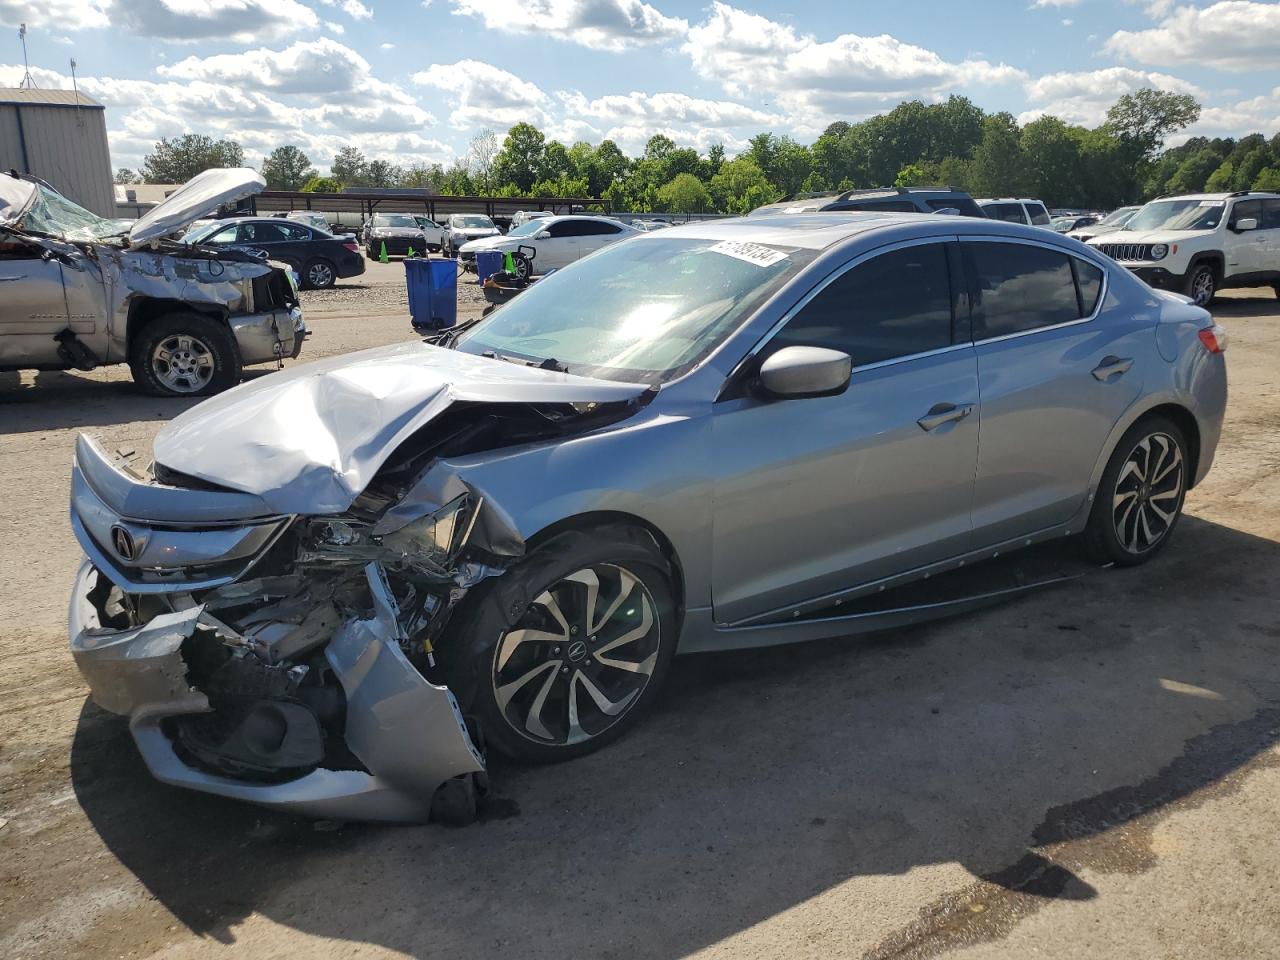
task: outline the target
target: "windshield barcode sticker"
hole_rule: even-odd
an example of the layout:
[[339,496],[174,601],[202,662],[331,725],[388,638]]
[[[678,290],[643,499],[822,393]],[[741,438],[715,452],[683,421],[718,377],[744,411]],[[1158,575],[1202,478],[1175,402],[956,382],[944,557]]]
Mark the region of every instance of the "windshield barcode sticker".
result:
[[1225,206],[1225,202],[1221,200],[1202,200],[1199,204],[1200,207],[1205,207],[1216,208]]
[[708,248],[711,252],[715,252],[763,267],[770,266],[780,261],[787,259],[787,254],[765,246],[746,241],[733,241],[727,240],[718,243]]

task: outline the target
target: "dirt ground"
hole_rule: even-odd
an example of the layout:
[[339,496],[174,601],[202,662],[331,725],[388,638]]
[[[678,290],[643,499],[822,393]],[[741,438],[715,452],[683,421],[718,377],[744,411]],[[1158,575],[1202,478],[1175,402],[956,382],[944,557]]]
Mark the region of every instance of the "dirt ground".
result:
[[[0,521],[0,957],[583,957],[1122,958],[1275,957],[1280,918],[1280,316],[1275,296],[1262,290],[1228,293],[1214,308],[1230,332],[1231,407],[1216,466],[1191,497],[1175,542],[1152,564],[1134,571],[1104,571],[985,612],[866,639],[677,660],[664,698],[642,728],[605,752],[555,768],[495,768],[500,799],[486,821],[463,829],[313,823],[163,786],[148,777],[122,721],[90,705],[66,648],[64,603],[79,554],[67,522],[68,472],[76,432],[96,430],[112,445],[146,449],[159,426],[187,405],[138,396],[120,368],[89,374],[0,374],[0,457],[8,484]],[[308,295],[308,359],[410,337],[397,262],[332,292]],[[464,317],[478,308],[468,290]]]

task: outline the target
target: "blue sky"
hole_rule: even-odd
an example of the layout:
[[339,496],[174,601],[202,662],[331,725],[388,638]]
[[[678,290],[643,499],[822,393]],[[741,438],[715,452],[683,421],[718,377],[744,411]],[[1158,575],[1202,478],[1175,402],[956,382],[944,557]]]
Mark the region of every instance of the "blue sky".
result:
[[702,149],[722,141],[731,155],[754,133],[768,129],[809,142],[833,119],[858,120],[912,97],[931,101],[962,93],[987,110],[1007,110],[1025,120],[1049,111],[1073,122],[1096,124],[1117,95],[1145,85],[1195,94],[1206,107],[1193,133],[1224,135],[1280,131],[1280,4],[1253,0],[1030,0],[962,4],[937,0],[803,4],[645,0],[327,0],[0,0],[0,86],[16,84],[22,73],[16,24],[27,21],[32,72],[41,87],[70,86],[68,60],[74,56],[82,89],[106,104],[114,164],[136,167],[158,138],[192,131],[235,138],[254,162],[276,145],[295,142],[322,169],[344,144],[399,163],[450,162],[482,127],[500,133],[524,118],[564,141],[613,139],[633,154],[654,131]]

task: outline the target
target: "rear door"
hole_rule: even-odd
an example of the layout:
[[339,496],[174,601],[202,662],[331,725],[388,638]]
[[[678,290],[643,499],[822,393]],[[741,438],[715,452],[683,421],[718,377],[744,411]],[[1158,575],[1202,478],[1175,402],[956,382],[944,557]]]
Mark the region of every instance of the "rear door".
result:
[[537,256],[535,262],[535,270],[539,273],[544,273],[547,269],[564,267],[578,259],[581,254],[582,240],[585,233],[584,225],[586,221],[578,219],[556,221],[548,226],[549,238],[536,241]]
[[1052,246],[1028,240],[961,238],[971,295],[982,414],[973,508],[974,547],[985,547],[1069,521],[1084,503],[1093,469],[1115,424],[1140,393],[1146,368],[1155,362],[1154,309],[1141,309],[1136,313],[1106,299],[1104,270]]
[[731,392],[713,406],[712,442],[716,476],[713,504],[713,602],[716,621],[734,623],[965,552],[970,540],[970,512],[978,437],[976,361],[967,326],[967,308],[959,304],[949,276],[959,270],[944,241],[905,244],[856,259],[803,299],[778,332],[757,350],[754,364],[782,348],[795,345],[821,346],[848,352],[855,364],[848,390],[837,396],[784,400],[764,399],[746,390]]
[[[0,367],[9,366],[18,367],[58,363],[56,335],[68,327],[69,320],[61,268],[56,260],[42,258],[42,249],[17,242],[0,244]],[[84,322],[77,324],[77,332],[85,332]],[[94,323],[88,320],[87,332],[93,332]]]
[[621,239],[625,231],[622,227],[601,220],[583,221],[587,231],[580,239],[580,256],[585,256],[597,249]]

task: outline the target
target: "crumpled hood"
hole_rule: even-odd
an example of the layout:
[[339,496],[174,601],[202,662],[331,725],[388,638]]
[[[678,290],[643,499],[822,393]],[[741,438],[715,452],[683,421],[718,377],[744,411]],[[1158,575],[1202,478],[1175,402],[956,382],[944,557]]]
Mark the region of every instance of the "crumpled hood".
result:
[[191,179],[138,219],[127,234],[130,245],[139,245],[182,231],[207,214],[214,212],[224,205],[261,192],[266,186],[264,178],[256,171],[249,168],[217,168],[204,171]]
[[173,470],[235,490],[256,494],[280,514],[327,514],[344,512],[403,441],[457,401],[508,403],[578,403],[619,401],[638,397],[648,388],[644,385],[592,379],[519,365],[412,341],[291,367],[239,386],[206,401],[175,418],[157,436],[154,447],[155,461]]

